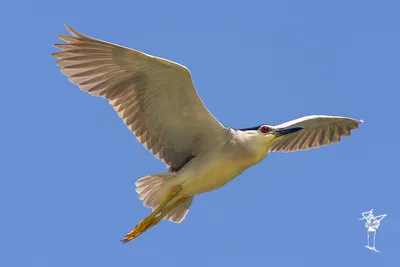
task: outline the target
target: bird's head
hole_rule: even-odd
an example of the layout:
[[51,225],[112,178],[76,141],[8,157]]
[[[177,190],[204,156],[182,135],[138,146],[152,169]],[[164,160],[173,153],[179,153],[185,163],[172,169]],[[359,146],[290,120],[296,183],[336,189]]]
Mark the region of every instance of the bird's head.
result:
[[281,128],[279,128],[272,126],[264,124],[265,125],[262,125],[250,128],[240,129],[240,130],[248,133],[254,135],[256,135],[261,142],[267,144],[271,146],[288,135],[303,129],[305,127],[297,126],[293,126]]

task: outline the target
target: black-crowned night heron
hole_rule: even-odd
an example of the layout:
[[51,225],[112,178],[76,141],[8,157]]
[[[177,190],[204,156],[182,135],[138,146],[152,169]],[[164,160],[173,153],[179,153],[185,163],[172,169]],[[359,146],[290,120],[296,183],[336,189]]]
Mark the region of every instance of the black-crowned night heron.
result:
[[218,189],[236,177],[248,168],[262,161],[269,152],[307,150],[340,141],[341,136],[350,135],[350,131],[357,128],[362,121],[344,117],[328,116],[307,116],[275,126],[264,125],[243,129],[234,129],[223,125],[209,112],[196,92],[189,70],[185,67],[176,63],[121,46],[87,37],[66,26],[71,36],[58,35],[66,44],[54,44],[63,51],[51,55],[58,59],[57,64],[72,83],[77,84],[81,90],[107,99],[127,126],[142,144],[167,166],[168,172],[151,175],[139,179],[136,183],[139,198],[146,207],[152,208],[153,212],[138,224],[135,229],[126,235],[123,241],[128,242],[158,223],[162,218],[177,223],[182,222],[189,210],[195,195]]

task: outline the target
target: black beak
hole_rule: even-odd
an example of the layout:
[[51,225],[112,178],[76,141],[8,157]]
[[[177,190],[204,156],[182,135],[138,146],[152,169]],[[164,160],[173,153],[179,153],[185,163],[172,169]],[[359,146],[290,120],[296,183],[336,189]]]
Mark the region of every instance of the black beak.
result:
[[293,127],[288,127],[275,130],[275,134],[278,136],[281,136],[296,132],[300,130],[304,129],[304,127],[298,126],[291,126]]

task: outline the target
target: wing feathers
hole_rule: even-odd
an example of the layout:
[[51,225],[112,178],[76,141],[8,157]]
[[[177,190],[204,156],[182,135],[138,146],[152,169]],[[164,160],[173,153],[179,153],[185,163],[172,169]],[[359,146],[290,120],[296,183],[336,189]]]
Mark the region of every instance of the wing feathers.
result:
[[304,117],[278,125],[277,128],[281,128],[291,126],[304,126],[303,130],[291,134],[279,141],[271,147],[270,152],[275,152],[279,151],[290,152],[301,150],[306,150],[312,148],[316,148],[340,141],[342,136],[349,136],[351,130],[358,128],[358,125],[364,121],[356,120],[351,118],[330,116],[315,116],[308,116]]
[[198,142],[198,136],[204,137],[210,135],[216,137],[226,133],[225,128],[209,112],[203,104],[194,87],[190,73],[186,67],[170,61],[145,54],[138,51],[92,38],[79,33],[66,25],[67,29],[72,36],[58,35],[66,43],[53,45],[63,51],[51,54],[54,58],[58,59],[57,64],[72,83],[78,85],[80,89],[92,95],[108,99],[111,105],[140,142],[171,169],[177,170],[187,159],[214,145],[213,138],[200,138],[204,142]]

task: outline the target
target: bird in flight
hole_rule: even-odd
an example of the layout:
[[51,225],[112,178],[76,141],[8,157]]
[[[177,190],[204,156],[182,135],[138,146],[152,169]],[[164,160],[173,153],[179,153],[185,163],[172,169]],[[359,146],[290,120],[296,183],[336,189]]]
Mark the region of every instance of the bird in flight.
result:
[[89,94],[107,99],[124,122],[140,143],[166,165],[168,172],[149,175],[136,180],[136,190],[140,199],[145,206],[152,209],[152,213],[137,224],[138,225],[121,240],[125,243],[137,237],[164,219],[177,223],[182,222],[190,209],[194,196],[220,188],[247,169],[263,160],[269,152],[290,152],[315,148],[340,141],[341,137],[350,135],[350,131],[356,129],[362,121],[346,117],[314,115],[300,118],[274,126],[265,124],[250,128],[236,129],[222,125],[205,107],[194,86],[190,72],[186,67],[171,61],[146,54],[136,50],[88,37],[65,25],[71,36],[57,35],[66,43],[53,45],[63,51],[50,54],[57,59],[57,64],[70,81]]

